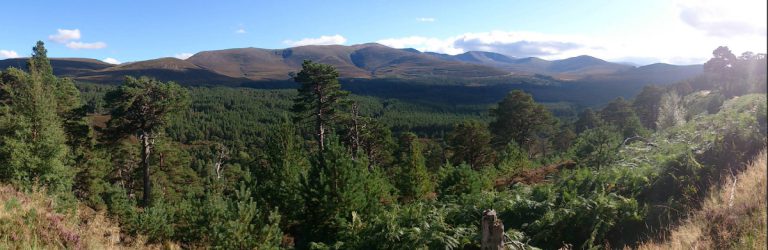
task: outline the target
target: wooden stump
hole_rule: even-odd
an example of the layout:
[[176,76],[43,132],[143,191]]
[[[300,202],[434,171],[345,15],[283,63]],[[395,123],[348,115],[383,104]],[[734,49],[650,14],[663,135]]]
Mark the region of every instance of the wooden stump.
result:
[[504,227],[502,221],[497,218],[496,211],[492,209],[483,211],[483,216],[481,225],[482,229],[481,250],[500,250],[505,249],[504,242]]

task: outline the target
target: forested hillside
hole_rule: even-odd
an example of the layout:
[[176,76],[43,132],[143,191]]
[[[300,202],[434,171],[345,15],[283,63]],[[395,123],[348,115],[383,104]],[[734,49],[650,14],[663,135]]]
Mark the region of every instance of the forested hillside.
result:
[[[175,247],[200,249],[480,249],[482,238],[481,220],[485,211],[493,208],[503,226],[503,245],[513,249],[527,249],[652,247],[647,242],[663,243],[677,234],[683,222],[701,220],[699,211],[709,211],[713,190],[726,189],[766,145],[766,58],[764,54],[733,55],[727,47],[717,48],[699,76],[667,85],[633,85],[640,94],[576,106],[569,99],[547,97],[534,89],[503,89],[496,104],[441,101],[439,90],[421,99],[403,97],[408,89],[389,89],[391,96],[352,95],[340,82],[339,70],[331,65],[305,60],[292,80],[297,88],[276,90],[217,87],[192,87],[148,77],[125,77],[120,85],[81,83],[55,75],[43,43],[38,41],[25,69],[9,68],[0,71],[0,181],[4,186],[0,188],[0,247],[35,248]],[[765,247],[765,241],[746,241],[765,234],[765,224],[755,223],[753,228],[717,228],[716,248]],[[739,200],[744,216],[765,218],[764,201]],[[108,239],[84,237],[109,231]],[[552,93],[560,97],[579,93]],[[611,87],[593,91],[610,93]],[[41,209],[29,208],[47,202]],[[62,222],[46,228],[54,220]]]

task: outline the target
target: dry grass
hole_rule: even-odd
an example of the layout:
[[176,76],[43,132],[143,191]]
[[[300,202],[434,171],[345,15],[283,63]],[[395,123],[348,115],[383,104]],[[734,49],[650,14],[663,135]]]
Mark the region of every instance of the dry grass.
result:
[[59,213],[54,210],[55,204],[41,189],[30,192],[21,192],[8,185],[0,185],[0,249],[159,249],[161,246],[147,246],[140,238],[129,243],[121,242],[121,233],[119,227],[108,219],[103,212],[97,212],[81,204],[76,211],[67,213]]
[[766,249],[767,225],[767,208],[766,197],[768,184],[766,180],[768,174],[765,149],[747,167],[745,171],[729,179],[720,188],[713,190],[700,211],[694,212],[690,218],[672,231],[669,237],[663,242],[652,242],[641,245],[638,249]]

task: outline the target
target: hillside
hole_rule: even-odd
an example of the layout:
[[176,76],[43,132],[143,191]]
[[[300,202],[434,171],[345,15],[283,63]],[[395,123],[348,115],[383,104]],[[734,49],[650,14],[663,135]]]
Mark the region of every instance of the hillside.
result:
[[123,64],[101,69],[90,71],[85,71],[75,74],[75,79],[90,82],[105,82],[112,83],[121,82],[125,76],[132,76],[136,77],[145,76],[151,76],[164,81],[174,81],[194,85],[202,85],[216,83],[223,85],[237,86],[248,79],[232,77],[215,73],[207,69],[202,68],[184,60],[173,58],[161,58],[150,60]]
[[[106,69],[113,66],[115,66],[99,60],[86,58],[51,58],[50,60],[55,74],[59,76],[77,76],[83,73]],[[13,67],[25,70],[27,70],[27,65],[26,65],[28,58],[13,58],[11,59],[0,60],[0,69],[5,69],[9,67]]]
[[699,211],[692,211],[692,216],[682,224],[674,228],[666,240],[659,242],[651,242],[641,245],[638,249],[752,249],[766,249],[767,226],[768,216],[766,198],[768,194],[766,190],[768,183],[766,179],[768,173],[766,159],[766,153],[764,149],[746,168],[743,172],[727,180],[724,185],[713,189],[710,196]]
[[22,192],[11,186],[5,184],[0,186],[0,235],[0,248],[5,249],[160,249],[159,245],[145,245],[141,237],[134,239],[122,239],[120,227],[109,219],[104,211],[98,212],[82,204],[78,204],[76,209],[59,212],[60,206],[55,199],[42,190],[37,190],[30,192]]

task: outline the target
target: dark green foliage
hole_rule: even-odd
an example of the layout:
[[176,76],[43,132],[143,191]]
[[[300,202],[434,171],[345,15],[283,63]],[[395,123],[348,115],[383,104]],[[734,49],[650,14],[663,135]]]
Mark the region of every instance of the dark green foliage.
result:
[[579,135],[571,149],[572,155],[577,159],[577,163],[582,166],[589,167],[593,167],[599,169],[612,163],[618,156],[618,151],[619,147],[622,142],[620,133],[615,132],[615,128],[611,127],[597,127],[599,128],[590,129],[583,132]]
[[519,90],[511,91],[496,107],[491,109],[490,113],[495,119],[489,126],[494,138],[495,144],[501,146],[513,141],[525,147],[531,145],[534,140],[550,133],[556,121],[549,112],[541,105],[534,102],[532,96]]
[[552,143],[555,150],[559,152],[566,152],[570,148],[577,136],[571,128],[564,126],[555,134],[553,140],[552,138]]
[[338,82],[339,74],[333,66],[319,63],[314,63],[309,60],[305,60],[302,65],[302,70],[294,77],[294,81],[301,84],[298,90],[298,96],[294,101],[294,105],[292,111],[295,113],[297,122],[306,122],[310,123],[317,141],[319,151],[323,151],[326,134],[326,130],[338,119],[337,110],[344,102],[346,97],[349,93],[341,90],[341,86]]
[[490,133],[484,124],[476,121],[468,121],[454,125],[454,128],[448,136],[447,141],[452,154],[450,159],[452,163],[457,164],[466,163],[472,168],[477,170],[490,165],[494,164],[496,156],[491,147],[491,137]]
[[310,165],[306,156],[307,152],[303,149],[301,138],[297,135],[295,127],[288,121],[273,127],[272,132],[267,139],[263,160],[254,162],[250,170],[254,181],[255,199],[267,209],[277,208],[288,220],[298,220],[304,205],[301,192],[301,177],[306,175]]
[[434,187],[426,167],[426,161],[423,152],[423,146],[416,135],[411,133],[406,133],[400,136],[399,142],[400,146],[397,152],[395,180],[395,184],[400,191],[401,199],[405,201],[420,200],[428,197],[432,191]]
[[446,172],[439,182],[438,193],[441,197],[448,195],[475,194],[491,189],[491,181],[486,174],[487,173],[475,171],[469,166],[465,164],[462,164],[457,166],[447,165],[440,170]]
[[591,108],[587,108],[579,114],[578,119],[574,124],[576,134],[579,134],[586,130],[596,128],[604,124],[604,122],[598,113],[594,112]]
[[150,162],[151,152],[158,133],[167,122],[169,114],[185,108],[189,99],[187,90],[172,82],[164,83],[156,80],[144,77],[138,79],[131,77],[126,77],[124,84],[118,88],[106,94],[105,99],[109,108],[111,118],[107,124],[106,134],[114,141],[133,135],[141,141],[141,163],[143,170],[143,206],[149,206],[151,198]]
[[89,150],[84,153],[80,159],[80,169],[74,177],[73,191],[76,196],[90,206],[99,209],[103,209],[107,203],[103,199],[103,195],[109,190],[110,186],[108,181],[108,177],[111,171],[111,160],[108,154],[103,150]]
[[391,130],[376,119],[360,116],[358,104],[354,104],[352,114],[345,118],[340,125],[339,133],[343,136],[343,141],[353,155],[362,154],[368,158],[369,164],[369,170],[373,171],[374,166],[392,165],[392,152],[396,146],[393,139]]
[[751,52],[745,52],[740,56],[735,56],[728,47],[720,46],[712,52],[713,58],[708,61],[704,64],[704,74],[697,84],[701,88],[714,90],[718,90],[727,98],[753,92],[761,93],[766,91],[766,73],[768,70],[766,66],[766,54],[755,54]]
[[[33,54],[31,58],[27,62],[27,66],[30,74],[39,75],[45,77],[47,81],[52,80],[53,76],[53,70],[49,60],[47,56],[47,50],[45,47],[44,42],[38,40],[36,44],[33,48]],[[49,81],[45,83],[50,83]]]
[[510,142],[501,153],[499,159],[500,160],[496,168],[501,171],[502,176],[519,171],[526,168],[530,167],[532,164],[528,157],[528,153],[522,148],[514,142]]
[[311,157],[311,164],[306,177],[302,179],[302,193],[305,205],[302,216],[302,224],[304,231],[303,245],[312,242],[333,242],[337,237],[336,233],[347,223],[352,219],[353,212],[366,216],[380,210],[383,201],[388,197],[389,187],[382,185],[381,176],[378,172],[368,172],[365,158],[353,159],[341,145],[335,137],[328,146],[322,157]]
[[479,229],[472,225],[455,226],[447,222],[448,218],[444,209],[428,204],[419,202],[385,211],[373,217],[353,215],[351,221],[346,224],[339,241],[334,244],[325,244],[315,245],[316,249],[460,249],[465,246],[470,246]]
[[110,109],[111,118],[108,124],[108,132],[112,135],[119,138],[134,135],[139,135],[143,133],[153,133],[157,132],[167,123],[169,114],[185,108],[189,99],[188,92],[177,84],[170,82],[161,82],[154,79],[126,77],[125,82],[118,88],[107,93],[105,97],[105,101]]
[[[207,230],[210,242],[210,247],[216,249],[277,249],[282,238],[282,234],[278,226],[280,222],[280,215],[274,212],[269,214],[264,219],[264,213],[259,210],[257,204],[252,200],[252,195],[248,189],[243,186],[238,190],[232,200],[226,201],[223,213],[217,214],[215,207],[210,211],[198,210],[198,212],[208,213],[214,216],[207,218],[208,225]],[[217,206],[223,202],[214,198],[212,206]]]
[[638,117],[643,125],[644,126],[649,129],[655,129],[659,114],[658,114],[661,98],[665,90],[655,85],[650,85],[643,88],[642,92],[636,96],[632,104],[633,107]]
[[62,123],[62,118],[56,112],[59,105],[55,94],[58,90],[53,83],[59,80],[52,74],[51,67],[46,55],[47,51],[42,42],[38,42],[33,54],[29,61],[30,74],[13,68],[0,73],[0,87],[2,91],[4,100],[0,105],[0,163],[3,167],[0,173],[0,179],[17,183],[29,188],[36,182],[45,186],[52,192],[70,195],[72,180],[75,171],[68,165],[72,159],[67,144],[67,138]]
[[187,151],[181,149],[182,145],[172,141],[164,137],[159,137],[153,146],[154,152],[151,158],[151,180],[153,184],[153,196],[159,197],[163,197],[166,202],[173,203],[178,202],[186,196],[198,196],[204,193],[202,181],[196,172],[190,167],[191,163],[191,156]]
[[610,103],[599,112],[600,116],[608,125],[612,125],[618,128],[622,136],[626,138],[634,136],[647,134],[647,132],[641,123],[630,103],[619,97]]

